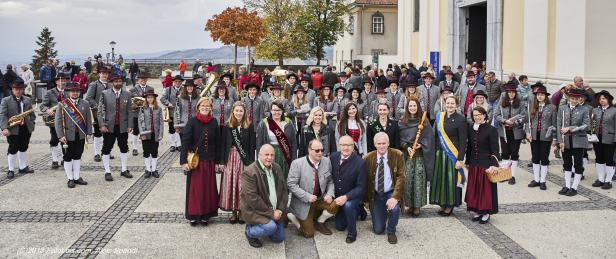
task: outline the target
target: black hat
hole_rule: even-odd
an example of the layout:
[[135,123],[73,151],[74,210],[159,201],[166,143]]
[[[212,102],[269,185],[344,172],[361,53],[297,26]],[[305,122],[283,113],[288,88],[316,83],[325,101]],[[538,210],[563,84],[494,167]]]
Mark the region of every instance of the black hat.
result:
[[443,89],[441,89],[440,93],[442,94],[443,92],[448,91],[451,93],[453,93],[453,89],[452,88],[448,86],[444,86]]
[[81,91],[81,89],[79,85],[75,83],[69,81],[64,84],[64,90],[67,91]]
[[229,77],[227,78],[231,79],[234,77],[229,73],[225,73],[221,75],[220,78],[221,80],[225,78],[225,77]]
[[138,76],[138,78],[149,78],[150,76],[151,75],[147,72],[140,72]]
[[274,90],[283,90],[283,88],[280,84],[276,83],[275,82],[271,88],[272,92]]
[[70,76],[62,72],[58,73],[57,72],[55,79],[55,80],[62,79],[68,79],[66,80],[71,79],[68,77]]
[[383,89],[377,89],[376,93],[374,93],[378,95],[379,94],[386,94],[385,90]]
[[186,86],[193,86],[193,87],[195,86],[194,81],[194,79],[187,79],[184,83],[183,85]]
[[422,76],[422,78],[431,77],[429,78],[435,79],[434,75],[431,75],[433,74],[429,72],[425,72]]
[[569,89],[568,95],[571,97],[582,97],[580,96],[584,95],[585,91],[581,90],[583,89],[574,88],[570,90]]
[[547,96],[551,95],[550,94],[549,91],[548,93],[546,87],[539,83],[541,85],[537,86],[536,85],[538,84],[533,85],[533,87],[538,87],[536,91],[535,90],[535,94],[540,93],[542,93],[546,95]]
[[260,87],[259,86],[256,82],[252,81],[248,81],[245,85],[244,88],[247,90],[251,88],[256,88],[258,91]]
[[460,64],[459,66],[458,64],[457,69],[463,69],[463,68]]
[[446,75],[452,75],[453,76],[454,75],[453,71],[449,70],[447,70],[443,73]]
[[344,86],[340,85],[337,87],[336,87],[335,91],[336,93],[340,90],[342,89],[346,93],[347,90]]
[[517,91],[517,85],[512,81],[510,81],[506,83],[505,87],[505,91]]
[[331,90],[333,89],[333,85],[326,83],[324,83],[322,84],[320,89],[323,90],[325,88],[329,88]]
[[307,76],[302,76],[300,80],[300,82],[305,81],[309,82],[309,83],[311,82],[311,78]]
[[269,81],[268,80],[265,84],[266,89],[274,86],[275,84],[273,82]]
[[110,73],[110,69],[106,66],[101,67],[98,71],[98,73]]
[[399,86],[399,82],[397,77],[391,77],[388,81],[388,85],[392,85],[390,84],[394,83],[398,86]]
[[199,74],[194,74],[192,79],[195,80],[204,78]]
[[145,97],[150,96],[158,97],[158,96],[153,89],[151,89],[145,92],[143,96]]
[[476,76],[474,72],[472,71],[468,71],[466,75],[466,77],[475,77]]
[[411,81],[407,83],[406,87],[416,88],[417,87],[417,83]]
[[364,85],[368,83],[372,85],[374,85],[374,82],[372,80],[368,79],[364,80],[366,81],[363,81],[362,85]]
[[25,83],[21,78],[17,78],[19,79],[16,79],[13,83],[11,87],[14,88],[25,88]]
[[595,94],[595,98],[597,99],[597,103],[600,96],[603,96],[608,99],[610,106],[614,98],[608,91],[604,90],[601,91]]
[[123,80],[123,79],[120,75],[114,74],[113,73],[109,79],[110,82],[112,82],[116,80]]
[[349,93],[354,92],[352,91],[357,91],[361,93],[361,92],[363,89],[357,86],[354,86],[354,85],[349,89]]
[[303,87],[301,85],[297,85],[294,90],[293,92],[296,93],[299,91],[301,91],[305,93],[308,91]]
[[537,81],[535,84],[531,85],[531,89],[537,87],[539,87],[544,86],[542,82],[541,81]]
[[483,97],[487,99],[488,97],[488,96],[483,90],[479,90],[473,95],[473,99],[474,98],[478,96],[485,96]]
[[298,80],[298,76],[294,73],[291,73],[287,75],[286,78],[289,79],[292,77],[295,77],[295,80]]
[[347,77],[349,76],[345,73],[347,72],[339,72],[338,75],[338,77]]
[[184,81],[183,77],[180,75],[176,75],[173,79],[173,81],[177,80]]

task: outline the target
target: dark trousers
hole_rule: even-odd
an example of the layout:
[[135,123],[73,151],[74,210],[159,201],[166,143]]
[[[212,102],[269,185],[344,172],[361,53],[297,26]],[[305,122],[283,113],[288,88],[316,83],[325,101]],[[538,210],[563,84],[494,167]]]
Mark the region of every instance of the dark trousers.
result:
[[337,230],[342,231],[347,230],[348,235],[353,236],[357,236],[357,221],[358,207],[361,202],[361,199],[356,199],[354,200],[348,200],[343,206],[339,207],[338,211],[335,217],[335,226]]
[[374,194],[372,206],[371,211],[372,218],[373,228],[374,233],[378,234],[382,234],[386,229],[388,234],[395,234],[400,214],[400,203],[396,204],[396,205],[392,210],[388,210],[386,204],[388,199],[392,197],[393,191],[389,191],[382,196],[375,192]]
[[[608,166],[613,166],[615,165],[614,160],[615,145],[613,144],[593,143],[593,147],[595,151],[596,159],[596,163],[599,164],[605,164]],[[599,139],[601,142],[601,135],[599,135]]]
[[583,154],[585,150],[584,148],[565,148],[562,155],[563,159],[563,165],[564,171],[572,171],[572,167],[575,166],[575,173],[578,174],[583,174],[584,170],[583,163]]
[[132,134],[136,136],[139,136],[140,134],[139,128],[138,125],[139,125],[138,122],[138,118],[134,118],[133,121],[133,129]]
[[155,138],[154,133],[150,134],[150,139],[146,140],[142,140],[143,156],[144,158],[148,158],[150,155],[154,158],[157,158],[158,154],[159,142],[155,140]]
[[173,120],[175,118],[171,117],[170,118],[170,119],[168,123],[168,130],[169,134],[173,134],[176,133],[175,131]]
[[109,155],[116,141],[117,140],[119,148],[121,153],[127,153],[129,148],[128,147],[128,142],[127,144],[128,136],[128,132],[122,133],[120,133],[120,127],[119,125],[115,125],[114,130],[114,132],[108,132],[103,135],[104,140],[103,141],[102,154],[105,155]]
[[135,81],[136,77],[136,73],[131,73],[130,76],[131,81],[133,86],[137,85],[136,84],[136,79]]
[[515,161],[519,160],[519,152],[521,141],[522,140],[515,140],[514,136],[513,131],[506,130],[506,141],[505,138],[500,138],[502,156],[501,159],[506,160],[511,160]]
[[551,145],[551,141],[547,141],[533,140],[532,142],[531,140],[531,145],[532,163],[534,164],[538,164],[546,166],[549,165],[549,154]]
[[20,126],[19,127],[19,134],[17,135],[11,135],[7,137],[8,147],[8,154],[14,155],[18,152],[26,152],[29,146],[29,145],[31,134],[28,130],[27,126],[26,125],[22,125]]
[[49,128],[51,137],[49,143],[51,147],[54,147],[58,145],[59,143],[59,139],[56,132],[55,127],[51,126]]
[[63,159],[65,162],[69,162],[73,160],[80,160],[84,151],[85,139],[79,139],[79,132],[75,132],[75,141],[68,141],[67,143],[67,147],[64,153]]
[[[93,135],[95,137],[101,137],[103,136],[101,132],[100,131],[99,124],[98,126],[98,121],[96,117],[94,117],[94,121],[93,126],[94,130]],[[96,114],[96,111],[94,110],[91,112],[94,114]]]

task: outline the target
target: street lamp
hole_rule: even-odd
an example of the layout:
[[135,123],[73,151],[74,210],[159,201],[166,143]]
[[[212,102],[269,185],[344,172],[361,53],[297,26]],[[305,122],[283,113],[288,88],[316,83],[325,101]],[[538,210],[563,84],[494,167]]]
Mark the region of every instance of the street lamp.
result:
[[115,58],[114,51],[116,44],[116,42],[115,41],[111,41],[109,44],[112,50],[112,62],[115,62]]

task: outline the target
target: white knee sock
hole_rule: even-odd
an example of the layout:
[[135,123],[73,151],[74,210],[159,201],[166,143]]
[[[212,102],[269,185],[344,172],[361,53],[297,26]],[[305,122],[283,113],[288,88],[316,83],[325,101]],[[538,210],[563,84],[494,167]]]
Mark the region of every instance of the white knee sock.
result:
[[19,152],[19,150],[17,154],[19,158],[19,166],[20,170],[26,168],[27,166],[27,154],[24,152]]
[[150,157],[146,157],[145,159],[144,157],[145,168],[146,166],[146,171],[152,171],[151,168],[151,159]]
[[511,161],[511,167],[512,177],[516,177],[516,174],[518,163],[517,159],[516,161]]
[[298,219],[297,220],[296,216],[291,213],[289,213],[288,212],[287,217],[292,224],[294,225],[299,229],[300,227],[300,223]]
[[126,171],[127,169],[127,165],[128,153],[120,153],[121,161],[121,167],[122,172]]
[[57,153],[58,155],[58,146],[52,146],[50,147],[51,153],[52,162],[58,162]]
[[574,180],[572,186],[570,187],[574,189],[577,190],[581,180],[582,175],[580,174],[575,174],[574,176]]
[[17,160],[17,154],[8,154],[7,158],[8,162],[8,170],[11,171],[15,171],[15,167]]
[[604,183],[605,182],[610,183],[612,180],[615,173],[616,169],[614,166],[607,166],[605,167],[606,171],[606,175]]
[[80,177],[80,160],[74,160],[72,161],[73,167],[73,176],[75,180],[78,180]]
[[583,158],[583,167],[585,168],[587,166],[588,162],[588,158]]
[[548,166],[546,165],[541,165],[540,168],[540,182],[545,184],[547,176],[548,172]]
[[534,164],[534,163],[532,164],[533,170],[533,174],[535,182],[539,183],[540,182],[541,166],[538,164]]
[[128,135],[130,135],[131,143],[132,150],[136,150],[137,148],[137,136],[136,136],[131,133]]
[[102,137],[94,137],[93,143],[93,147],[94,155],[100,155],[101,153],[101,144],[103,140]]
[[570,171],[565,171],[565,187],[570,188],[571,188],[571,180],[572,172]]
[[69,180],[76,180],[73,175],[73,163],[71,160],[70,162],[64,161],[64,168],[66,176],[68,179]]
[[321,215],[317,220],[317,222],[322,223],[323,223],[329,218],[333,216],[335,216],[327,211],[327,210],[323,210],[322,214]]
[[177,147],[180,147],[181,145],[181,139],[179,133],[174,133],[175,137],[175,145],[173,146]]
[[151,164],[151,171],[156,171],[157,169],[157,158],[153,158],[150,154]]
[[111,173],[110,168],[110,155],[108,154],[106,155],[102,155],[102,159],[105,171],[105,173]]
[[604,182],[605,177],[606,173],[606,164],[596,164],[597,179],[601,182]]

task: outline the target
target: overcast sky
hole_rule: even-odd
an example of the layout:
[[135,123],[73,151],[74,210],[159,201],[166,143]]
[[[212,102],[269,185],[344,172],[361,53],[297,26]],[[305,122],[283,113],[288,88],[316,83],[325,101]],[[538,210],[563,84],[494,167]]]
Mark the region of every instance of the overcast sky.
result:
[[242,0],[185,0],[179,1],[143,0],[12,0],[0,0],[0,51],[0,61],[30,59],[36,47],[35,40],[44,26],[49,27],[57,43],[58,55],[89,54],[110,52],[109,41],[117,41],[116,53],[147,53],[171,50],[217,47],[221,45],[212,41],[208,32],[203,31],[207,20],[227,7],[242,6]]

